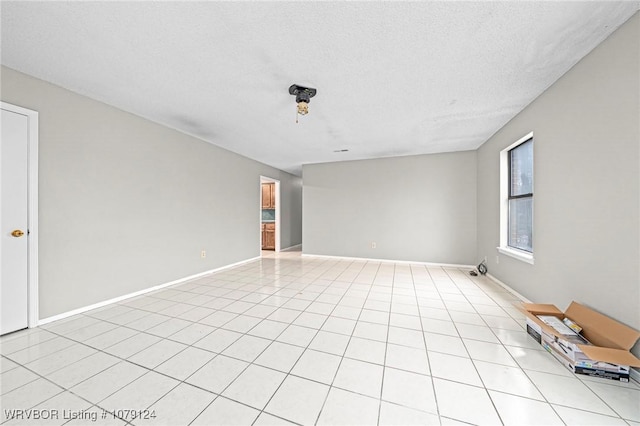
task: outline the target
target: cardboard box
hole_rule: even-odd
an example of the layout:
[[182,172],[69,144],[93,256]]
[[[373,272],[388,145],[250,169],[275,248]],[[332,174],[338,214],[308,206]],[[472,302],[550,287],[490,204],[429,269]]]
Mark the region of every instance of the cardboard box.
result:
[[571,371],[577,374],[581,374],[594,377],[598,377],[625,382],[628,382],[630,378],[630,370],[624,366],[599,362],[594,365],[589,363],[588,365],[582,365],[565,357],[560,353],[544,344],[543,345],[557,360]]
[[[565,313],[553,305],[545,304],[522,304],[520,308],[526,316],[526,325],[528,333],[567,368],[576,373],[615,380],[629,381],[630,367],[640,367],[640,360],[633,355],[629,351],[640,337],[640,332],[629,327],[576,302],[572,302]],[[544,317],[554,317],[561,321],[568,318],[578,324],[583,329],[580,335],[566,331],[554,321]]]

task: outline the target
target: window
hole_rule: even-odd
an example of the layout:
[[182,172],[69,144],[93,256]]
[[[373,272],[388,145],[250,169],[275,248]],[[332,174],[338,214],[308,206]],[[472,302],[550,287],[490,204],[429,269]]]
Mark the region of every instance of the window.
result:
[[508,155],[509,163],[509,184],[508,207],[509,214],[508,225],[508,246],[531,253],[533,252],[532,241],[533,195],[533,138],[510,150]]
[[533,198],[534,194],[533,155],[533,134],[530,133],[502,151],[501,156],[501,198],[500,245],[497,249],[502,253],[519,259],[533,264]]

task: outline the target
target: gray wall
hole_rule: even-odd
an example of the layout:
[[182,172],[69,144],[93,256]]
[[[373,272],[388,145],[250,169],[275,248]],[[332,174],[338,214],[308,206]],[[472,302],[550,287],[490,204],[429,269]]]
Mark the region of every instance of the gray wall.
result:
[[[282,248],[301,243],[301,179],[197,139],[45,82],[3,67],[1,78],[2,100],[39,112],[40,135],[39,152],[39,275],[40,319],[233,263],[259,256],[260,174],[281,181],[282,223]],[[208,251],[205,260],[200,257],[201,249]]]
[[[489,258],[489,272],[530,299],[539,303],[554,303],[563,309],[574,299],[640,330],[640,197],[640,108],[639,104],[640,86],[640,15],[636,14],[484,144],[478,151],[478,260],[485,256]],[[533,266],[502,255],[496,264],[497,247],[499,243],[499,151],[531,131],[534,131],[534,250],[535,262]],[[640,346],[634,352],[640,355]]]
[[[470,264],[476,259],[476,152],[463,152],[308,165],[303,165],[303,253],[314,254],[458,264]],[[377,248],[371,249],[371,242],[376,242]]]

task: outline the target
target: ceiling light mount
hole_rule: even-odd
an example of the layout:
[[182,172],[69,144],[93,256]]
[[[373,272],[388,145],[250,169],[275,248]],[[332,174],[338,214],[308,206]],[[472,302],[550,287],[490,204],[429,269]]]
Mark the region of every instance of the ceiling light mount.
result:
[[[297,115],[305,115],[309,113],[308,106],[311,98],[315,96],[318,90],[315,89],[294,84],[289,87],[289,95],[296,95],[297,111]],[[296,120],[297,123],[297,117]]]

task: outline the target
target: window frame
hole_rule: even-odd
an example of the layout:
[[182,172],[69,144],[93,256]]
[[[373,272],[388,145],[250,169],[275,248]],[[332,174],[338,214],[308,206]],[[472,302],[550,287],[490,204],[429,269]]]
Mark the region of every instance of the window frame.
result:
[[[497,248],[498,252],[530,264],[534,264],[533,239],[533,210],[532,213],[532,252],[520,249],[509,245],[509,201],[513,199],[530,198],[534,203],[534,182],[532,182],[532,192],[526,194],[512,195],[511,184],[511,151],[524,144],[530,141],[534,143],[533,133],[532,131],[507,147],[500,152],[500,243]],[[535,182],[535,171],[533,178]],[[532,160],[535,165],[535,158]]]

